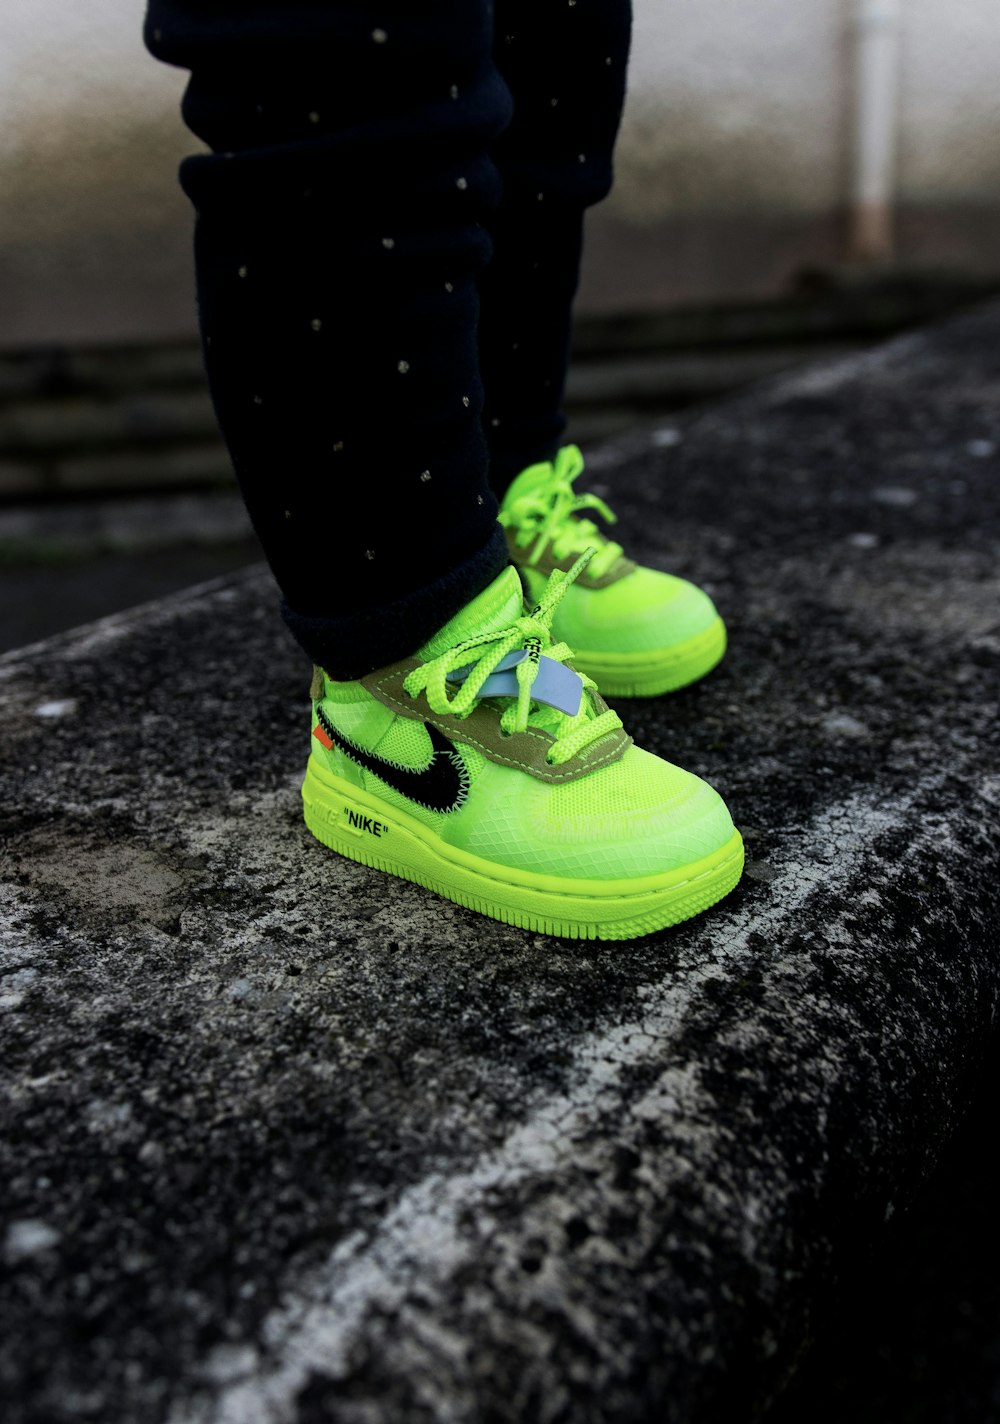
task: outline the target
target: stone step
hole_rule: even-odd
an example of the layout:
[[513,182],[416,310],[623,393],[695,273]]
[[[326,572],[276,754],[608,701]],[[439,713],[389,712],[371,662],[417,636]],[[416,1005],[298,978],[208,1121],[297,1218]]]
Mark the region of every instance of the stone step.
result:
[[[567,391],[567,406],[579,439],[602,439],[661,413],[725,395],[743,385],[789,369],[806,360],[857,350],[887,335],[947,313],[997,292],[997,281],[945,273],[903,271],[875,276],[830,272],[803,279],[802,291],[767,301],[733,302],[640,312],[583,315],[574,330],[574,364]],[[192,337],[162,343],[0,350],[0,501],[48,500],[133,490],[139,492],[232,487],[232,466],[216,430],[197,341]]]
[[631,551],[705,583],[729,620],[732,648],[720,670],[689,693],[620,707],[637,741],[705,775],[724,791],[751,852],[744,884],[718,908],[683,927],[625,945],[564,943],[496,924],[327,853],[302,832],[297,790],[307,744],[307,668],[281,627],[267,574],[255,569],[0,658],[4,1110],[0,1142],[8,1199],[0,1354],[8,1424],[71,1419],[182,1424],[556,1420],[744,1424],[782,1387],[839,1272],[866,1254],[926,1171],[962,1110],[996,1011],[1000,981],[998,670],[1000,654],[1000,308],[937,329],[757,388],[741,399],[605,445],[590,461],[591,486],[614,500]]

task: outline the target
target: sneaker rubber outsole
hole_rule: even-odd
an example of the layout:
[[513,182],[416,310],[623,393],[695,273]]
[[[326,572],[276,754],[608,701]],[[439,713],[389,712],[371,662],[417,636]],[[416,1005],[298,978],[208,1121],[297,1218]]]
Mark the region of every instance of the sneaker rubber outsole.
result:
[[311,760],[302,789],[306,826],[321,843],[352,860],[414,882],[458,904],[517,927],[564,938],[622,940],[648,934],[691,918],[724,898],[740,880],[744,860],[743,841],[738,831],[715,852],[689,865],[657,875],[631,879],[601,881],[573,879],[540,874],[492,862],[447,843],[429,827]]

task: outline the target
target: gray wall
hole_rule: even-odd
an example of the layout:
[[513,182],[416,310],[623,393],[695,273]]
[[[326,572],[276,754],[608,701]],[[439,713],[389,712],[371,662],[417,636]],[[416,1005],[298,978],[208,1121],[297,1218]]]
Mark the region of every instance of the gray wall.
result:
[[[593,219],[583,302],[603,307],[775,291],[801,264],[842,258],[850,111],[849,0],[639,0],[629,106],[620,146],[617,192]],[[153,62],[140,46],[140,0],[90,0],[86,6],[55,5],[55,0],[7,0],[0,20],[0,345],[32,340],[102,338],[187,331],[192,325],[188,210],[174,180],[177,159],[192,146],[176,114],[184,77]],[[949,262],[997,271],[1000,236],[1000,104],[995,74],[1000,55],[1000,7],[995,0],[903,0],[898,178],[900,258],[907,262]]]

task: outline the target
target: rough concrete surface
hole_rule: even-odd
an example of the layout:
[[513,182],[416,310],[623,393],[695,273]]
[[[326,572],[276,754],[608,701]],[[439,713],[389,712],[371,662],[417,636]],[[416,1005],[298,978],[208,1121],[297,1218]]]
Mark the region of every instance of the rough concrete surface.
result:
[[6,1423],[393,1424],[397,1421],[657,1421],[710,1424],[751,1419],[788,1377],[833,1278],[861,1260],[925,1171],[965,1105],[999,997],[997,667],[1000,656],[1000,310],[760,389],[729,405],[611,445],[591,460],[592,487],[614,499],[629,549],[708,585],[731,624],[732,648],[721,670],[687,694],[621,707],[637,740],[707,776],[725,792],[752,856],[744,883],[722,906],[681,928],[619,946],[560,942],[496,924],[331,855],[303,833],[296,790],[306,749],[307,670],[279,624],[268,578],[256,571],[94,625],[0,659],[3,883],[4,1278],[0,1349]]

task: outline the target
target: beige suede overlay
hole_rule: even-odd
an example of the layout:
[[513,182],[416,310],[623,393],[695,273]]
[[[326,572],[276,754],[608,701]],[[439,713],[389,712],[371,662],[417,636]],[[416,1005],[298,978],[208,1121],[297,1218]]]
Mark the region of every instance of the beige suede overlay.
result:
[[[548,732],[533,728],[507,735],[502,734],[496,709],[480,702],[465,718],[433,712],[424,693],[412,698],[403,687],[406,677],[421,663],[411,657],[360,679],[362,685],[378,700],[398,714],[414,720],[429,722],[457,743],[473,746],[495,763],[517,768],[541,780],[558,783],[568,782],[584,776],[601,766],[619,760],[631,744],[631,738],[622,728],[610,733],[561,765],[549,765],[545,758],[555,739]],[[598,714],[607,707],[599,696],[592,694]]]

